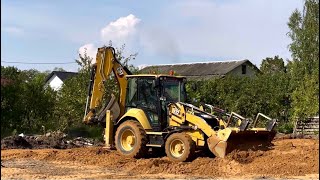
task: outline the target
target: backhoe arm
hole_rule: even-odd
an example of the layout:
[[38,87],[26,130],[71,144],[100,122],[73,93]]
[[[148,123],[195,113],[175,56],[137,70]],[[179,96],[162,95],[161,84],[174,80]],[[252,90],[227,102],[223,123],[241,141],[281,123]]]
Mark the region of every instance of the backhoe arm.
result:
[[115,55],[115,51],[113,47],[102,47],[98,49],[96,57],[96,63],[93,65],[91,73],[90,82],[88,90],[88,94],[87,99],[84,120],[83,118],[84,123],[94,123],[100,115],[99,113],[106,113],[103,111],[98,113],[96,108],[100,107],[104,93],[106,92],[105,86],[105,82],[109,79],[112,72],[113,72],[114,76],[118,83],[119,92],[118,103],[120,110],[120,116],[124,115],[125,105],[125,98],[126,94],[127,80],[125,76],[131,74],[131,72],[117,60]]

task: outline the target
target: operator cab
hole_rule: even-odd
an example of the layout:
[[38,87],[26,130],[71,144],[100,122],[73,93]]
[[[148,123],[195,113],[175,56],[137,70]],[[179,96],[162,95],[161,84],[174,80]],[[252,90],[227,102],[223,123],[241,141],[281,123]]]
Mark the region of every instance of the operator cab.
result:
[[128,80],[126,98],[126,112],[131,108],[137,108],[142,109],[145,113],[154,131],[160,131],[167,127],[167,104],[171,102],[186,102],[186,91],[185,87],[186,79],[187,78],[179,76],[159,75],[127,75],[126,77]]

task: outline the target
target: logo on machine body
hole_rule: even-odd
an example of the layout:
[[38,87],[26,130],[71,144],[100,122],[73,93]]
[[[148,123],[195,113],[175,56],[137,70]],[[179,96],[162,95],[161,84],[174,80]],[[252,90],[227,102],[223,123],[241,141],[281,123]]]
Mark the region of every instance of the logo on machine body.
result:
[[172,114],[173,112],[173,114],[178,116],[180,114],[180,110],[176,108],[174,108]]
[[122,67],[118,67],[117,70],[117,72],[118,76],[122,77],[124,74]]

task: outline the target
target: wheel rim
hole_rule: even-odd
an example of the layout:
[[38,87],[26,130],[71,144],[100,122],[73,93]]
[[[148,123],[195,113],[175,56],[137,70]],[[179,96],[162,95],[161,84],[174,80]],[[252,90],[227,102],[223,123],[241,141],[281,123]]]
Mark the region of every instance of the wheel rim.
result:
[[173,140],[170,144],[170,152],[172,155],[173,156],[177,158],[181,157],[184,153],[185,151],[185,147],[184,143],[180,140],[178,139]]
[[128,129],[124,130],[121,136],[121,144],[122,148],[126,151],[131,151],[133,148],[135,144],[135,136],[132,130]]

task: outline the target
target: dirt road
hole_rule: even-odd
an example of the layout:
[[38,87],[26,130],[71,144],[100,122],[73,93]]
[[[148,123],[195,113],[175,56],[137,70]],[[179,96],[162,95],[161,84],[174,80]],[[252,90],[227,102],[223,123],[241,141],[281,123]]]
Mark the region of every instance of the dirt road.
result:
[[1,157],[2,168],[1,179],[98,179],[131,178],[141,179],[144,178],[165,178],[170,179],[185,178],[250,179],[262,178],[266,179],[270,178],[274,179],[283,178],[314,179],[319,179],[319,140],[309,139],[278,139],[273,141],[274,146],[269,150],[245,151],[234,151],[227,155],[226,159],[203,157],[198,157],[191,162],[178,163],[172,162],[166,157],[139,159],[126,158],[120,155],[115,151],[108,151],[100,147],[82,148],[67,149],[63,150],[51,149],[32,150],[24,149],[20,149],[2,150]]

